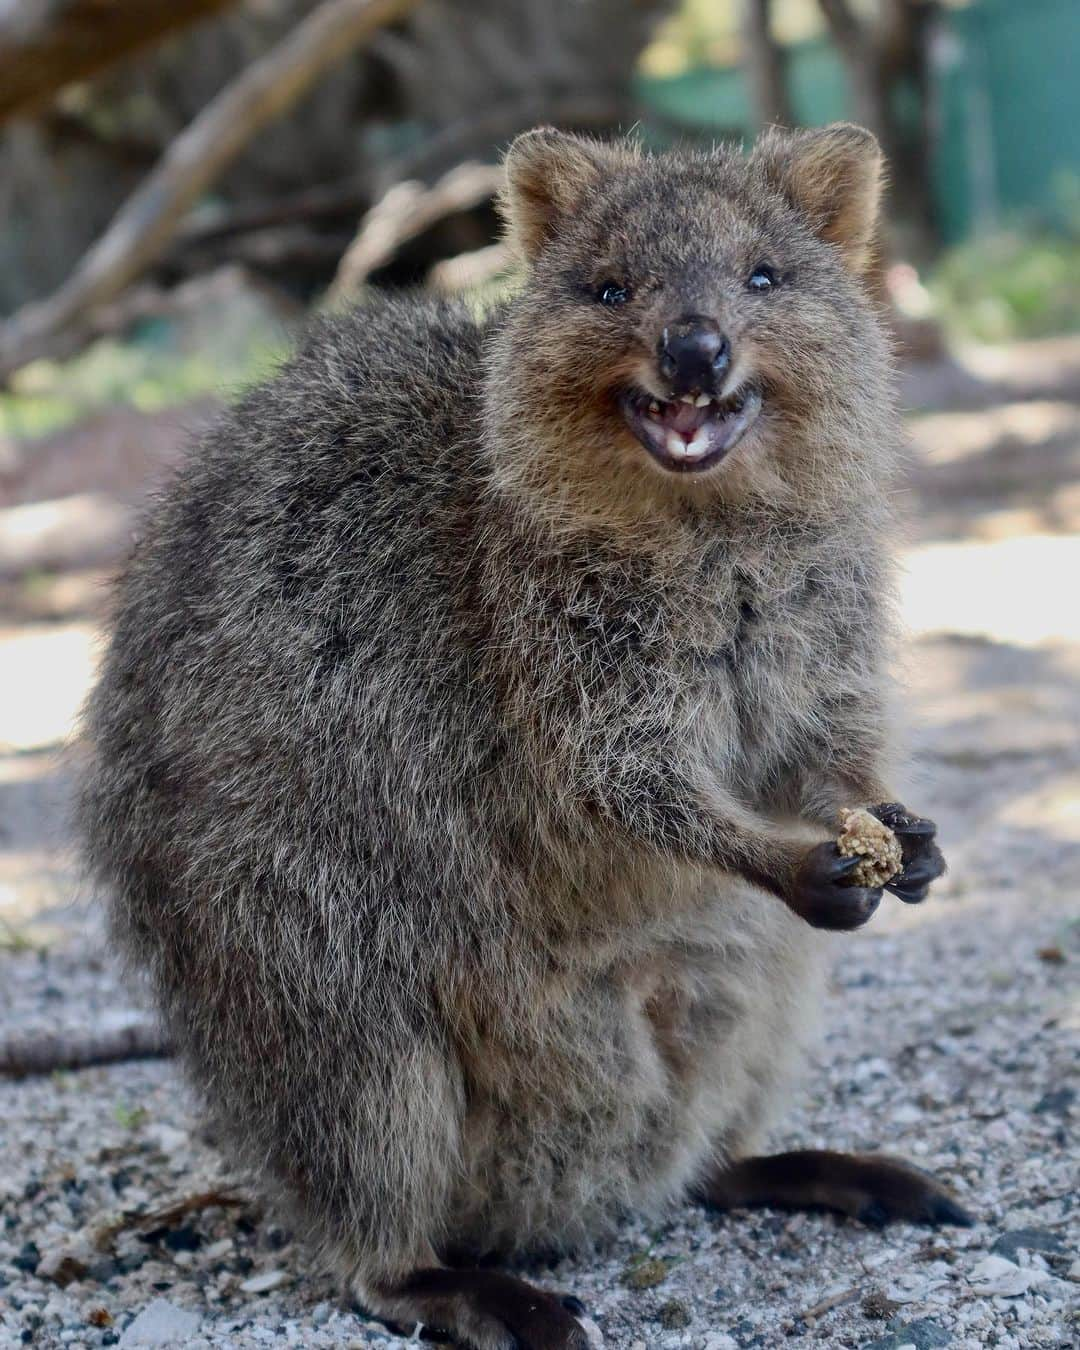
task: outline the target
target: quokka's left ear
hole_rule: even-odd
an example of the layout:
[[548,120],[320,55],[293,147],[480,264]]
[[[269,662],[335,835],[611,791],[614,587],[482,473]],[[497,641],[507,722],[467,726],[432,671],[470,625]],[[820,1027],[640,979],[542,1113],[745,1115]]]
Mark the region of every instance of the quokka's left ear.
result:
[[601,144],[550,128],[540,128],[518,135],[505,156],[506,185],[500,204],[511,243],[523,258],[530,261],[558,231],[561,222],[572,216],[588,195],[600,182],[606,167],[610,167],[611,153]]
[[792,131],[774,127],[763,134],[752,151],[751,160],[761,166],[770,182],[809,220],[819,235],[840,248],[850,269],[858,274],[865,272],[871,260],[878,219],[885,162],[878,142],[871,132],[853,124],[839,123],[824,128]]

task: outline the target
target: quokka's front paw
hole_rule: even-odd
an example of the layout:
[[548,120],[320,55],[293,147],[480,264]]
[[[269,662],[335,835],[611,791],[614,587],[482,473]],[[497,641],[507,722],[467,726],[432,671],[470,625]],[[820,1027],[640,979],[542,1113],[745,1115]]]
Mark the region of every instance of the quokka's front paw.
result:
[[911,813],[901,803],[891,802],[868,807],[869,812],[891,829],[901,843],[903,868],[885,887],[907,904],[921,903],[926,897],[931,883],[946,872],[946,862],[935,840],[937,828],[934,822]]
[[849,874],[862,862],[859,856],[842,856],[834,842],[826,842],[808,849],[797,869],[788,902],[790,908],[813,927],[836,931],[848,931],[859,927],[870,919],[880,904],[883,890],[849,884]]

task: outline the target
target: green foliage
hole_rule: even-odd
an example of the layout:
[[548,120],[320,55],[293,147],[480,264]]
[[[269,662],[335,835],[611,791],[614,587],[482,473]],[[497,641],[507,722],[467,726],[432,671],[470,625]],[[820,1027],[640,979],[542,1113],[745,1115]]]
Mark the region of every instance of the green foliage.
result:
[[149,1119],[149,1113],[145,1106],[139,1105],[132,1106],[125,1102],[117,1102],[114,1106],[113,1114],[117,1122],[122,1128],[134,1131],[140,1128]]
[[1080,214],[1071,226],[1056,231],[1044,226],[1022,226],[964,243],[945,254],[927,283],[935,305],[951,335],[988,343],[1080,331]]
[[33,950],[35,946],[34,942],[22,931],[0,914],[0,951],[13,952],[21,952]]
[[[682,0],[674,12],[660,28],[654,40],[643,54],[641,68],[646,75],[656,77],[673,76],[698,66],[727,66],[737,64],[741,53],[739,30],[740,7],[732,2],[720,3],[716,0]],[[817,0],[773,0],[771,20],[774,34],[782,44],[789,44],[817,36],[822,30],[822,20]]]
[[165,320],[142,324],[133,337],[123,340],[103,337],[70,362],[37,361],[21,369],[12,381],[11,392],[0,392],[0,438],[23,438],[39,436],[58,429],[106,407],[120,403],[148,412],[177,405],[204,394],[228,395],[269,374],[283,353],[283,346],[254,337],[224,352],[210,344],[205,350],[185,350],[173,340],[172,325]]

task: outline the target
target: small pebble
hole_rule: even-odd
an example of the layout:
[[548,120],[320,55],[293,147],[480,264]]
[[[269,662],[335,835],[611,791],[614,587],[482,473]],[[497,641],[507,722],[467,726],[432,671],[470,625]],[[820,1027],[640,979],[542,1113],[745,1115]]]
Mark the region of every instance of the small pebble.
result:
[[242,1282],[240,1287],[245,1293],[256,1294],[266,1293],[283,1285],[290,1278],[285,1270],[276,1269],[259,1274]]
[[119,1342],[121,1350],[128,1350],[128,1347],[183,1346],[188,1344],[200,1325],[200,1317],[194,1313],[177,1307],[164,1299],[156,1299],[140,1312],[123,1333]]
[[968,1278],[976,1295],[1009,1298],[1018,1297],[1034,1285],[1042,1282],[1048,1277],[1044,1271],[1020,1268],[1015,1263],[997,1255],[989,1255],[977,1264],[970,1273]]

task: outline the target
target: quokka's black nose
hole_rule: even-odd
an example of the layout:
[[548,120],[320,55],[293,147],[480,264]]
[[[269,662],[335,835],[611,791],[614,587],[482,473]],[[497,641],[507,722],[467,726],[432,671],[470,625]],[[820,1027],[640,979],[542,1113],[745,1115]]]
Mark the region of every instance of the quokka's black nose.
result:
[[730,349],[728,341],[714,321],[704,316],[689,315],[665,327],[658,342],[658,362],[660,373],[670,384],[675,395],[718,392],[730,362]]

